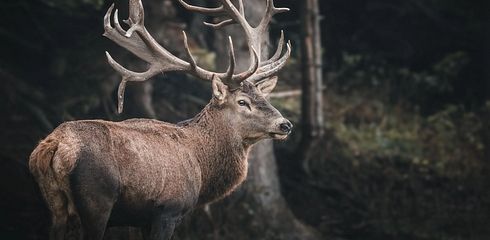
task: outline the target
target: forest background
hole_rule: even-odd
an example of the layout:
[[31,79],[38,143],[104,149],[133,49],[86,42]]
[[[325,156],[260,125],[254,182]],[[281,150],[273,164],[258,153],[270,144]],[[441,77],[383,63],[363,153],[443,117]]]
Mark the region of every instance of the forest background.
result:
[[[277,15],[270,29],[271,47],[275,46],[280,30],[284,29],[293,46],[292,58],[280,75],[279,85],[270,100],[296,127],[288,141],[259,144],[251,157],[250,176],[244,186],[230,197],[206,208],[197,210],[183,220],[174,239],[490,239],[490,2],[485,0],[464,1],[458,0],[319,0],[320,46],[315,52],[320,53],[321,87],[319,134],[310,134],[302,112],[306,111],[304,94],[307,81],[304,64],[307,59],[304,52],[306,4],[312,1],[276,0],[276,6],[292,8],[290,12]],[[100,118],[117,121],[134,117],[145,117],[175,122],[190,118],[208,102],[211,92],[209,84],[178,74],[165,74],[143,84],[131,84],[128,88],[124,115],[116,115],[116,94],[119,77],[106,62],[104,51],[108,50],[136,70],[145,66],[121,48],[103,37],[102,18],[111,1],[95,0],[4,0],[0,5],[0,113],[0,239],[46,239],[50,218],[36,185],[27,169],[28,156],[38,142],[63,121]],[[206,67],[221,69],[225,50],[222,38],[227,34],[239,34],[230,29],[217,33],[203,26],[204,17],[187,12],[174,0],[145,0],[146,22],[154,37],[177,54],[182,54],[183,46],[180,31],[184,29],[190,33],[192,50]],[[109,229],[105,239],[141,239],[141,234],[137,228]],[[250,18],[260,17],[264,0],[245,0]],[[123,19],[127,16],[127,1],[115,1]],[[188,1],[203,6],[216,6],[213,0]]]

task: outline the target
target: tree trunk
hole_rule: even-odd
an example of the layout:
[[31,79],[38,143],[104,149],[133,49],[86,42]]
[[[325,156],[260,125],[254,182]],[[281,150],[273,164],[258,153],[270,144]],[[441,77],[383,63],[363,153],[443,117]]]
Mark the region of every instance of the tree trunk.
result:
[[302,83],[302,141],[300,150],[303,154],[303,169],[308,173],[309,171],[308,166],[310,147],[314,146],[314,143],[323,136],[324,132],[323,108],[322,103],[323,102],[322,65],[320,22],[319,5],[317,0],[305,0],[303,4],[302,15],[302,26],[303,32],[301,48],[302,46],[302,74],[303,78]]
[[[289,208],[281,193],[272,141],[268,140],[260,142],[253,147],[249,157],[249,166],[247,179],[239,189],[230,196],[219,202],[211,205],[207,212],[209,219],[214,230],[214,234],[209,234],[211,239],[300,239],[304,240],[311,239],[319,239],[314,230],[298,221]],[[215,46],[218,56],[226,56],[217,58],[217,64],[220,69],[225,69],[228,63],[226,38],[230,35],[233,39],[237,64],[237,71],[242,71],[248,68],[250,62],[247,44],[242,29],[236,26],[226,27],[223,31],[215,31]],[[264,13],[265,5],[265,0],[248,0],[244,2],[247,19],[251,20],[252,25],[257,24]],[[268,46],[263,46],[263,53],[268,53]],[[265,36],[265,45],[269,42],[269,36]],[[269,54],[263,54],[262,59],[268,58]],[[204,234],[200,234],[201,239]]]

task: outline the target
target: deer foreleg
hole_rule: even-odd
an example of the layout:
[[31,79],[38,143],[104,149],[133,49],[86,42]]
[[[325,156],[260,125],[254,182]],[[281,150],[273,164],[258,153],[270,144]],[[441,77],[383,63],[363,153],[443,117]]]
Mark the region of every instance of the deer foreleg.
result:
[[155,215],[152,221],[151,225],[151,229],[149,235],[144,239],[151,240],[167,240],[171,239],[172,236],[175,228],[181,218],[181,214],[171,214],[167,213],[162,213]]

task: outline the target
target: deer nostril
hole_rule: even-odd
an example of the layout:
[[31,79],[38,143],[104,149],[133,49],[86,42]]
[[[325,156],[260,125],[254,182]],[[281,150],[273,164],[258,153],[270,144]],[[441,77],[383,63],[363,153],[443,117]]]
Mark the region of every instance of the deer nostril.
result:
[[290,134],[289,133],[291,132],[293,125],[288,121],[284,123],[281,123],[279,127],[282,132]]

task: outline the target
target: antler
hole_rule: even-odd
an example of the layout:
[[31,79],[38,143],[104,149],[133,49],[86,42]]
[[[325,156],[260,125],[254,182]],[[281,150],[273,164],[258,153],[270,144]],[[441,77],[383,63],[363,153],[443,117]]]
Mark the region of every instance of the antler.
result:
[[123,77],[118,89],[118,112],[121,113],[123,108],[125,86],[128,81],[144,81],[160,73],[172,71],[184,71],[204,80],[213,81],[213,75],[232,88],[239,86],[241,82],[255,73],[258,68],[258,56],[256,50],[252,48],[251,63],[249,69],[244,72],[238,74],[234,74],[235,64],[235,58],[231,36],[229,39],[229,66],[226,72],[222,73],[218,73],[202,69],[196,63],[189,49],[186,35],[183,31],[185,49],[189,62],[188,62],[177,57],[161,46],[149,33],[144,25],[144,12],[141,0],[129,0],[129,18],[125,22],[131,27],[127,30],[124,30],[119,23],[118,10],[114,10],[113,19],[114,27],[111,23],[111,17],[114,8],[114,4],[111,5],[104,18],[104,36],[130,51],[138,57],[150,64],[150,67],[145,72],[136,72],[126,69],[113,59],[110,54],[106,52],[109,64]]
[[[273,16],[276,14],[288,11],[290,10],[287,8],[278,8],[274,6],[273,0],[266,0],[266,10],[264,15],[260,22],[256,27],[252,27],[249,22],[245,19],[243,0],[238,0],[238,9],[232,4],[231,0],[220,0],[221,6],[214,8],[209,8],[191,5],[182,0],[178,0],[187,10],[211,16],[220,17],[225,18],[217,23],[211,23],[205,22],[205,25],[218,29],[228,25],[238,23],[243,28],[247,38],[248,45],[252,54],[254,48],[260,55],[263,35],[267,33],[268,27]],[[285,64],[290,55],[291,50],[291,46],[289,42],[286,45],[286,53],[282,55],[284,44],[284,35],[281,30],[281,37],[275,53],[270,59],[262,62],[259,55],[259,69],[249,78],[246,80],[253,82],[269,77],[277,73]]]
[[[268,0],[265,14],[258,26],[252,27],[245,18],[242,0],[238,0],[238,9],[228,0],[220,0],[221,6],[214,8],[199,7],[188,4],[183,0],[178,1],[188,10],[212,16],[224,17],[225,19],[218,23],[204,23],[216,29],[230,24],[237,23],[244,29],[250,53],[250,67],[244,72],[235,74],[235,58],[232,40],[229,36],[229,66],[226,72],[220,73],[209,71],[197,66],[194,58],[190,52],[185,32],[183,32],[185,50],[188,61],[180,59],[161,46],[149,33],[144,25],[144,10],[141,0],[129,0],[129,18],[125,21],[129,26],[129,30],[124,30],[119,23],[118,10],[114,11],[114,3],[110,6],[104,18],[104,27],[105,31],[103,35],[131,52],[151,65],[145,72],[136,72],[126,69],[114,60],[110,54],[106,52],[109,64],[123,77],[118,89],[118,112],[121,113],[123,108],[125,86],[128,81],[144,81],[160,73],[172,71],[184,71],[201,79],[211,81],[216,77],[232,89],[237,87],[246,79],[252,82],[272,76],[284,66],[291,52],[290,42],[287,43],[287,51],[283,55],[284,37],[282,31],[278,47],[275,54],[268,61],[260,62],[260,56],[262,39],[273,16],[278,13],[288,11],[288,8],[275,8],[272,0]],[[113,18],[114,27],[111,23],[111,14]]]

